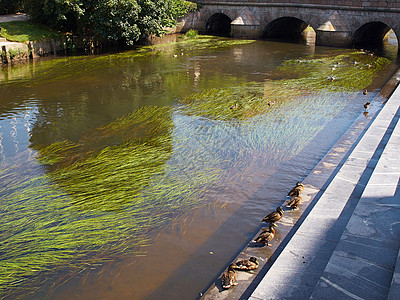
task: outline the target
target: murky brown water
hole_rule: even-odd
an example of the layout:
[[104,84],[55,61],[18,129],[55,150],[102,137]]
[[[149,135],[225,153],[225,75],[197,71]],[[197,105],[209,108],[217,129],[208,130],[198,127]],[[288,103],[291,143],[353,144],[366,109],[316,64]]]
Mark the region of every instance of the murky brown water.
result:
[[[224,39],[216,38],[204,49],[177,44],[156,48],[152,54],[139,56],[132,52],[108,55],[72,57],[40,60],[27,65],[17,65],[0,69],[0,174],[1,222],[0,261],[14,268],[35,270],[10,280],[0,281],[0,295],[10,299],[17,294],[29,299],[194,299],[210,284],[259,228],[259,222],[266,212],[281,204],[288,187],[306,176],[361,112],[363,102],[374,97],[388,78],[398,67],[393,56],[378,67],[372,78],[370,71],[380,59],[375,56],[368,58],[370,63],[354,63],[355,59],[365,60],[366,54],[353,54],[348,50],[262,41],[235,45],[217,44]],[[155,167],[143,151],[131,158],[131,145],[156,144],[154,137],[165,137],[170,145],[155,152],[166,158]],[[60,154],[57,162],[45,163],[38,158],[53,158],[48,146],[55,147],[64,140],[80,149]],[[150,174],[118,181],[118,185],[103,192],[103,180],[127,176],[125,172],[140,172],[141,168],[151,168]],[[119,119],[142,109],[143,114],[151,107],[155,107],[145,122],[127,126]],[[357,68],[356,87],[343,76],[353,64]],[[57,245],[64,242],[69,231],[79,243],[70,247]],[[141,184],[133,195],[139,202],[123,198],[131,192],[129,188],[135,181]],[[135,209],[140,206],[144,220],[137,231],[131,219],[141,219]],[[115,160],[121,161],[116,175],[106,167]],[[92,174],[92,164],[111,174]],[[145,161],[142,165],[126,168],[136,158]],[[89,182],[84,186],[74,182],[74,175]],[[379,107],[384,99],[376,98],[372,104],[373,109]],[[22,244],[28,244],[26,252],[17,252]],[[164,204],[156,205],[158,198],[168,198]],[[333,73],[339,79],[333,82],[328,79]],[[365,87],[370,91],[367,97],[361,94]],[[110,152],[112,160],[101,161]],[[33,267],[24,258],[37,261]],[[120,225],[124,234],[112,229]],[[71,178],[67,176],[72,169],[76,171]],[[135,255],[130,246],[140,250]],[[230,109],[236,102],[239,109]],[[75,190],[85,187],[85,193]],[[100,224],[90,222],[98,218]]]

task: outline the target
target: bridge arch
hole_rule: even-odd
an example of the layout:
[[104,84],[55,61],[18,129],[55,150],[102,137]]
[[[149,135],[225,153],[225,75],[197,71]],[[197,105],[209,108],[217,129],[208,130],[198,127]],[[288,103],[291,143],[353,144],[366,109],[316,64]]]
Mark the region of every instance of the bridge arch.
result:
[[232,19],[228,16],[225,14],[220,12],[216,12],[210,16],[209,17],[206,22],[206,33],[211,35],[226,36],[231,36],[231,30],[232,32],[231,25]]
[[365,23],[356,30],[355,31],[352,38],[353,42],[355,45],[359,44],[376,43],[380,43],[391,28],[386,24],[382,22],[376,21],[372,22]]
[[[268,23],[265,28],[263,33],[262,38],[267,39],[279,39],[284,40],[299,41],[303,36],[304,38],[304,33],[307,28],[311,28],[308,23],[299,18],[288,16],[284,16],[275,19]],[[314,30],[311,30],[312,33],[315,41],[315,34]]]

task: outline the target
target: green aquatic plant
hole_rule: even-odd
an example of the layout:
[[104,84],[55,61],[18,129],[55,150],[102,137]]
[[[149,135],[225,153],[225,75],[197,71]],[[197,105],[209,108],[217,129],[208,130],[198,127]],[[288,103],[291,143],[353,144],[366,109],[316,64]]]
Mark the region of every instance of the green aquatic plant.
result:
[[304,89],[323,89],[335,91],[357,91],[361,90],[370,84],[374,78],[382,69],[390,63],[388,59],[381,57],[369,55],[363,52],[347,50],[347,53],[342,53],[337,55],[321,57],[316,57],[285,61],[278,69],[281,72],[287,74],[294,74],[295,78],[287,81],[287,86],[300,86]]
[[325,92],[330,91],[334,93],[347,93],[361,90],[368,86],[384,67],[388,65],[390,60],[380,57],[370,56],[362,53],[349,51],[348,53],[326,57],[315,57],[293,60],[286,60],[277,69],[277,77],[286,79],[267,79],[262,83],[257,82],[247,83],[234,87],[219,89],[215,88],[190,95],[178,100],[185,105],[185,111],[189,114],[196,114],[220,120],[236,119],[241,120],[249,119],[255,116],[267,113],[274,107],[281,105],[289,105],[296,102],[299,96],[309,95],[318,93],[322,90]]
[[[0,270],[0,295],[24,294],[25,290],[46,287],[54,283],[54,273],[61,272],[72,275],[83,270],[93,264],[100,264],[134,254],[150,240],[153,231],[157,232],[175,218],[179,218],[201,205],[206,188],[220,176],[221,171],[215,167],[194,169],[189,165],[167,163],[172,159],[172,137],[171,108],[144,107],[105,126],[99,127],[76,142],[68,141],[57,142],[38,150],[38,159],[42,165],[30,161],[28,165],[14,166],[0,171],[1,191],[7,186],[7,192],[2,198],[2,208],[0,212],[0,224],[3,229],[0,245],[3,266]],[[14,175],[25,169],[39,175],[28,178]],[[43,166],[47,169],[46,175],[41,175]],[[180,149],[179,143],[175,148]]]
[[[249,44],[254,42],[254,40],[239,40],[209,36],[198,36],[197,38],[181,40],[179,42],[149,46],[138,47],[133,50],[123,52],[93,56],[79,56],[65,57],[42,61],[35,65],[35,76],[32,78],[32,73],[29,65],[20,65],[14,72],[14,80],[0,81],[0,87],[11,86],[22,86],[27,85],[32,86],[36,86],[73,78],[82,78],[82,80],[96,80],[102,82],[102,72],[98,72],[107,68],[110,70],[119,70],[126,67],[127,60],[138,60],[152,56],[163,56],[173,58],[173,55],[184,53],[186,55],[194,55],[203,53],[212,50],[222,50],[233,46]],[[23,73],[21,69],[27,70]]]
[[[278,67],[278,79],[269,78],[262,82],[243,83],[232,87],[209,89],[183,97],[179,100],[184,114],[214,120],[219,126],[213,127],[215,132],[207,127],[207,134],[203,137],[206,144],[211,145],[221,140],[230,147],[216,145],[215,152],[221,154],[220,158],[229,157],[242,160],[245,154],[234,150],[243,148],[254,157],[264,157],[264,160],[279,161],[297,154],[325,125],[326,120],[340,112],[342,107],[356,98],[357,92],[368,86],[379,73],[390,61],[384,58],[369,56],[356,51],[349,51],[344,55],[342,50],[339,55],[331,57],[311,57],[300,60],[288,60]],[[333,81],[327,76],[333,72],[336,77]],[[268,155],[261,155],[267,149]],[[333,100],[340,97],[341,101]],[[227,154],[231,149],[235,149]]]

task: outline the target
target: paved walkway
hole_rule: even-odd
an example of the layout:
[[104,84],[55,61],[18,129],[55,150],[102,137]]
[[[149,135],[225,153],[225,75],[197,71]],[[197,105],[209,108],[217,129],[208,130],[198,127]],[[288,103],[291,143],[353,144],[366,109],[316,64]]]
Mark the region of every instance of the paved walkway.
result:
[[25,21],[29,19],[29,17],[24,13],[15,13],[17,14],[0,15],[0,23],[16,21]]
[[249,297],[253,300],[268,299],[400,299],[400,258],[399,254],[400,242],[400,126],[398,122],[400,115],[400,88],[398,87],[376,117],[338,171],[325,188],[292,237],[269,268],[261,281]]

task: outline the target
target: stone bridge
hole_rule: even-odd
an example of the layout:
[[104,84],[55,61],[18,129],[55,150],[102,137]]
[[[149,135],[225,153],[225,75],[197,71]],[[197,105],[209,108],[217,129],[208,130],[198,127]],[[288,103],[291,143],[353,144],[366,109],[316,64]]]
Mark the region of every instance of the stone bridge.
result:
[[282,1],[276,0],[267,1],[263,0],[198,0],[199,10],[187,16],[184,21],[183,32],[192,28],[204,33],[229,36],[237,38],[248,38],[252,39],[265,38],[288,37],[303,34],[306,28],[312,27],[315,32],[315,41],[316,45],[347,47],[355,44],[380,42],[391,28],[396,34],[397,39],[400,35],[400,0],[383,1],[379,0],[356,1],[350,0],[286,0]]

